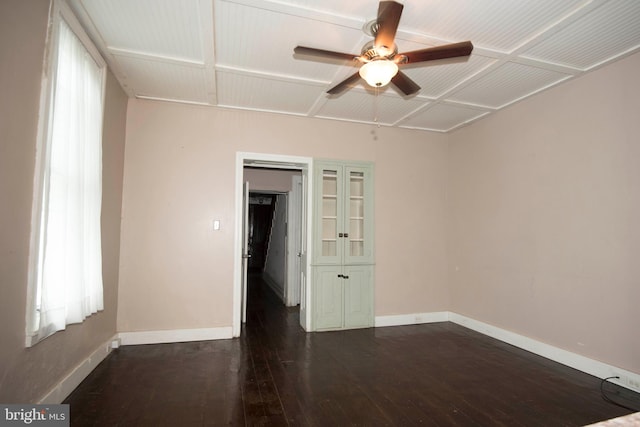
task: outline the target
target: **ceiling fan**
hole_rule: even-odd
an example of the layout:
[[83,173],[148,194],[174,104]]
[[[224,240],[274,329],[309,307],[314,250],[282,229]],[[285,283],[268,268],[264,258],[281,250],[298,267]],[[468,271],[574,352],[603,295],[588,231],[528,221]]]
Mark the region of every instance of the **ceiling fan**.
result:
[[403,8],[403,4],[393,1],[380,1],[378,11],[377,19],[369,23],[365,27],[375,38],[364,46],[360,55],[351,54],[300,46],[294,47],[294,53],[328,59],[355,61],[362,63],[359,71],[328,90],[329,94],[339,94],[361,77],[372,87],[382,87],[391,82],[406,95],[411,95],[420,90],[420,86],[398,69],[398,65],[410,64],[443,59],[469,56],[473,49],[472,43],[468,41],[422,49],[399,54],[394,41]]

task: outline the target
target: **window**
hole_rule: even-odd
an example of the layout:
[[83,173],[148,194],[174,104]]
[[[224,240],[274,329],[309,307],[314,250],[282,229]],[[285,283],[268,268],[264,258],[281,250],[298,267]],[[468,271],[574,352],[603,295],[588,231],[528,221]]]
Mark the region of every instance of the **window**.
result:
[[106,65],[64,2],[54,1],[52,13],[47,59],[43,77],[35,184],[27,317],[27,346],[32,345],[70,324],[82,322],[87,316],[103,309],[100,220],[102,192],[102,162],[101,148],[104,86]]

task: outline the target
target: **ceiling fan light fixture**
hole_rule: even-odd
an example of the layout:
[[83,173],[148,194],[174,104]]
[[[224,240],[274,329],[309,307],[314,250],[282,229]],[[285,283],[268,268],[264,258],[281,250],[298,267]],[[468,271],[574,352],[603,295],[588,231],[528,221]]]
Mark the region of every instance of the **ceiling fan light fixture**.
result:
[[364,28],[365,32],[375,38],[363,45],[360,56],[351,54],[302,46],[297,46],[293,49],[295,54],[313,56],[326,59],[347,61],[352,65],[361,65],[358,71],[346,78],[336,85],[327,90],[328,95],[338,95],[362,78],[372,87],[377,88],[393,83],[400,92],[408,97],[420,91],[420,86],[404,73],[398,70],[399,66],[451,58],[469,58],[473,49],[473,44],[469,41],[436,46],[398,54],[398,48],[395,42],[395,38],[404,5],[393,0],[380,0],[378,7],[378,13],[376,19],[367,23]]
[[381,87],[387,85],[398,72],[398,67],[395,62],[385,59],[380,59],[365,63],[359,70],[360,75],[371,87]]

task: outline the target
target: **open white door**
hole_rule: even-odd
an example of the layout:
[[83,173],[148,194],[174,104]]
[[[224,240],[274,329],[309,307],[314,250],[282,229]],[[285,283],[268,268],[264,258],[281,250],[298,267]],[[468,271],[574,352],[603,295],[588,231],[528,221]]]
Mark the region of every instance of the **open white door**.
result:
[[300,309],[299,314],[300,324],[305,331],[311,331],[311,323],[310,312],[308,308],[310,297],[308,289],[307,262],[308,255],[307,250],[308,246],[307,241],[307,228],[309,225],[308,216],[309,212],[307,208],[309,203],[308,198],[308,184],[309,170],[305,167],[302,171],[300,186],[301,198],[300,209],[301,207],[301,223],[299,228],[300,232],[300,254],[299,258],[300,278],[300,293],[299,297],[300,305]]
[[247,180],[243,185],[242,232],[242,323],[246,323],[247,299],[248,266],[249,259],[251,256],[249,250],[249,183]]
[[302,192],[302,175],[294,175],[292,178],[292,189],[289,193],[288,218],[287,227],[288,252],[287,255],[288,260],[287,267],[287,276],[286,306],[295,306],[300,304],[301,270],[302,244],[302,207],[303,203]]

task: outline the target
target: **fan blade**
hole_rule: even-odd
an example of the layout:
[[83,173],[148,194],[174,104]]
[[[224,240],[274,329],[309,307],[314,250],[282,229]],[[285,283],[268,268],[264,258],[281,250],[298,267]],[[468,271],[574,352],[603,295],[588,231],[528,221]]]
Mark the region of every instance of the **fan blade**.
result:
[[468,56],[470,55],[473,49],[473,44],[469,41],[439,46],[399,54],[398,56],[402,55],[406,57],[409,64],[412,63],[436,60],[450,58]]
[[393,50],[395,36],[399,23],[403,8],[403,5],[394,1],[381,1],[379,4],[377,20],[377,29],[375,39],[375,46],[377,47],[384,46]]
[[356,81],[361,77],[357,71],[356,73],[341,82],[332,88],[327,91],[327,93],[332,94],[337,94],[341,92],[347,88],[347,86],[348,86]]
[[412,95],[420,90],[420,86],[412,80],[405,74],[401,70],[392,78],[391,82],[397,87],[406,95]]
[[297,54],[307,55],[325,58],[341,60],[355,60],[360,55],[355,55],[344,53],[325,50],[307,47],[299,46],[294,47],[294,53]]

